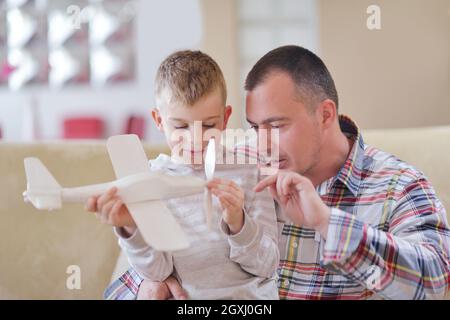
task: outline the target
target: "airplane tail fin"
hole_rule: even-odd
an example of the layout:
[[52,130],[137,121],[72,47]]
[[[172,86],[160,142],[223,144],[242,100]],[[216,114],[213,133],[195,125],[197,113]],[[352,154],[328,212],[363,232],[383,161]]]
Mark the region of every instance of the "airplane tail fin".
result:
[[52,210],[61,208],[62,202],[61,194],[62,188],[56,180],[41,161],[37,158],[30,157],[24,159],[24,163],[27,181],[27,190],[23,193],[24,199],[26,202],[30,201],[35,208],[42,210]]

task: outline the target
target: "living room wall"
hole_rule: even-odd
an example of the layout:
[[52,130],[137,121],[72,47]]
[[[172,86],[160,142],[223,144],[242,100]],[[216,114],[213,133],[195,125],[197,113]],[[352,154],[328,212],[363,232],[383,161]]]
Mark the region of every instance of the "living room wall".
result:
[[[391,128],[444,125],[450,123],[450,0],[425,1],[421,0],[341,0],[337,1],[319,0],[320,53],[333,74],[340,97],[341,112],[351,115],[362,128]],[[367,7],[374,4],[380,6],[381,30],[371,30],[367,28],[366,21],[369,16],[366,12]]]

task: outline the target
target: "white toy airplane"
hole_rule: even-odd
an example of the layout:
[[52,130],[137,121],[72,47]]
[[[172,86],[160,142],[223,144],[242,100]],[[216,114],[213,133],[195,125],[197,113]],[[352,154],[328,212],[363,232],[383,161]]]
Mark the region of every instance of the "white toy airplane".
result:
[[[107,142],[107,148],[117,179],[111,182],[74,188],[62,188],[38,158],[25,158],[24,161],[27,180],[27,189],[23,194],[25,202],[32,202],[34,207],[40,210],[52,210],[61,208],[63,202],[78,202],[85,203],[90,196],[102,194],[115,185],[118,189],[118,194],[129,210],[137,226],[147,243],[158,251],[171,251],[183,249],[189,247],[189,243],[185,234],[175,219],[165,206],[162,200],[205,192],[205,207],[206,221],[210,227],[212,211],[210,192],[205,187],[207,182],[201,178],[190,176],[173,176],[160,172],[150,172],[148,164],[148,160],[140,141],[136,135],[120,135],[109,138]],[[212,138],[208,145],[205,160],[205,171],[207,180],[212,179],[215,167],[215,144]]]

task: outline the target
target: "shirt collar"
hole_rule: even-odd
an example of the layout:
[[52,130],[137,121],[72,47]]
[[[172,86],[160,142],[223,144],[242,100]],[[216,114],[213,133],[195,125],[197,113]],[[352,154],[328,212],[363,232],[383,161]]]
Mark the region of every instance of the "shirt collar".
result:
[[189,175],[193,173],[194,169],[193,165],[188,165],[184,164],[165,154],[160,154],[157,158],[149,160],[150,168],[153,171],[163,171],[171,175]]
[[339,115],[339,122],[342,132],[349,138],[354,141],[353,145],[348,157],[338,173],[332,180],[330,184],[330,187],[334,185],[339,180],[355,197],[358,193],[359,187],[361,183],[361,173],[363,168],[364,154],[364,142],[360,130],[353,120],[347,116],[343,115]]

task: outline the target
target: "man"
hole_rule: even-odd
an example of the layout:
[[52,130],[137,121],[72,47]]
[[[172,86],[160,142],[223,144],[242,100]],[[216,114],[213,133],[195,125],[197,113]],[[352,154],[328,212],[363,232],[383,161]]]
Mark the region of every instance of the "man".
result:
[[[279,293],[281,299],[438,299],[444,297],[449,284],[450,265],[449,258],[450,231],[445,211],[428,180],[421,172],[391,155],[364,144],[363,138],[357,126],[350,118],[338,115],[338,97],[333,79],[321,59],[306,49],[296,46],[284,46],[271,51],[261,58],[247,76],[245,87],[247,92],[246,107],[247,120],[254,129],[279,129],[279,151],[278,174],[263,179],[255,188],[256,192],[268,188],[281,211],[294,222],[284,225],[280,235]],[[162,284],[143,281],[132,269],[107,289],[108,298],[134,298],[137,292],[140,298],[186,298],[181,287],[172,276]]]

